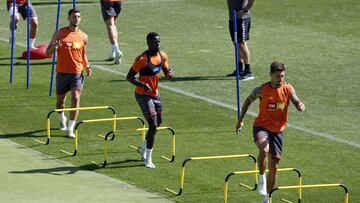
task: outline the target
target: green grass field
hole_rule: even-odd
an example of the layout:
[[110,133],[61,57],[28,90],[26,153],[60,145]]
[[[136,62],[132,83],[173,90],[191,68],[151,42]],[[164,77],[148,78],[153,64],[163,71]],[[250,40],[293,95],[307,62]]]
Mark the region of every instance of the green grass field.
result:
[[[168,187],[178,191],[181,163],[186,157],[231,154],[258,154],[252,139],[252,114],[246,117],[244,128],[240,136],[233,133],[236,122],[236,79],[223,77],[234,70],[233,48],[228,31],[228,25],[226,1],[208,0],[140,0],[126,1],[118,21],[119,39],[124,55],[121,66],[104,61],[110,50],[105,27],[101,17],[98,0],[79,1],[77,6],[82,13],[81,29],[89,35],[88,57],[94,68],[94,76],[86,79],[81,105],[86,106],[110,105],[116,108],[119,116],[142,115],[134,97],[134,87],[124,78],[135,57],[146,49],[145,35],[153,30],[161,34],[161,45],[169,56],[169,61],[176,75],[173,81],[162,81],[160,90],[164,105],[164,126],[171,126],[176,130],[177,150],[175,163],[170,163],[160,158],[160,154],[170,154],[170,138],[167,133],[159,133],[156,142],[154,158],[157,170],[150,170],[141,166],[137,152],[127,146],[131,144],[140,144],[140,137],[135,133],[119,135],[110,145],[109,161],[113,163],[106,168],[99,168],[91,164],[91,160],[101,162],[103,158],[103,141],[96,135],[104,134],[111,129],[110,124],[89,124],[80,129],[79,154],[73,158],[60,153],[60,149],[72,150],[72,140],[65,138],[63,132],[54,129],[51,145],[45,146],[33,141],[46,138],[46,114],[55,107],[55,97],[48,97],[51,66],[51,60],[33,61],[31,68],[31,89],[26,91],[26,61],[15,59],[14,84],[9,84],[10,50],[8,44],[8,13],[1,7],[0,18],[4,19],[0,25],[0,136],[81,167],[133,184],[148,191],[158,193],[177,202],[222,202],[225,175],[233,171],[253,169],[248,159],[200,162],[191,162],[188,166],[183,194],[175,197],[163,190]],[[280,167],[297,167],[303,174],[303,184],[332,183],[344,182],[350,190],[350,202],[360,202],[360,180],[359,176],[360,158],[360,130],[359,63],[359,17],[360,2],[353,0],[337,1],[327,0],[311,1],[276,0],[272,1],[255,1],[252,11],[252,25],[249,44],[252,55],[252,64],[255,80],[241,83],[242,101],[254,87],[268,80],[268,67],[273,60],[279,60],[287,65],[287,81],[293,85],[307,108],[304,113],[298,113],[292,106],[289,115],[289,126],[286,131],[285,148]],[[33,0],[36,9],[40,20],[40,26],[37,44],[48,43],[55,28],[56,5],[38,0]],[[343,202],[343,191],[337,188],[329,189],[304,189],[303,202]],[[239,186],[240,177],[233,177],[230,184],[229,202],[260,202],[262,197]],[[22,20],[17,35],[16,56],[20,56],[26,42],[25,24]],[[109,117],[108,111],[85,111],[80,113],[79,120]],[[296,185],[295,175],[284,173],[279,175],[278,185]],[[279,202],[281,196],[296,201],[296,191],[276,192],[275,202]],[[67,26],[66,13],[72,4],[64,4],[62,8],[61,26]],[[137,127],[135,122],[118,123],[121,128]],[[241,175],[241,181],[250,182],[252,178]],[[249,111],[257,113],[257,102]],[[52,118],[55,129],[56,116]]]

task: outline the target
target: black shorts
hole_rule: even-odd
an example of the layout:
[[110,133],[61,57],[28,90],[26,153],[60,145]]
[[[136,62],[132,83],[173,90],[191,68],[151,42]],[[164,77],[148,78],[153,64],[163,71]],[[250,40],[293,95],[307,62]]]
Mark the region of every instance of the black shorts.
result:
[[56,76],[56,92],[59,96],[59,94],[64,94],[71,90],[72,89],[77,89],[81,91],[83,87],[84,79],[83,74],[79,74],[63,73],[57,73]]
[[[251,18],[247,18],[245,19],[237,19],[237,39],[239,43],[248,41],[249,39],[249,35],[251,24]],[[234,24],[232,20],[229,20],[229,29],[232,41],[234,42],[235,41],[234,36]]]
[[[21,14],[21,15],[24,20],[27,19],[27,3],[23,4],[16,4],[15,7],[15,16],[17,12]],[[35,10],[31,3],[29,1],[30,13],[30,18],[37,17],[37,15]],[[12,9],[10,13],[10,9],[13,7],[12,2],[7,2],[7,9],[9,12],[10,16],[12,16]]]
[[157,114],[162,112],[162,103],[161,98],[159,95],[155,97],[153,97],[146,95],[142,95],[135,93],[135,97],[140,107],[142,112],[146,119],[150,119],[153,116],[157,115]]
[[112,17],[116,17],[120,14],[121,10],[121,2],[106,2],[100,1],[101,6],[102,14],[104,21],[106,21]]
[[272,154],[273,158],[280,159],[281,159],[282,150],[283,146],[284,133],[282,132],[275,133],[271,132],[266,129],[261,127],[253,126],[253,132],[254,142],[257,142],[260,136],[262,137],[266,137],[267,141],[268,141],[269,145],[270,154]]

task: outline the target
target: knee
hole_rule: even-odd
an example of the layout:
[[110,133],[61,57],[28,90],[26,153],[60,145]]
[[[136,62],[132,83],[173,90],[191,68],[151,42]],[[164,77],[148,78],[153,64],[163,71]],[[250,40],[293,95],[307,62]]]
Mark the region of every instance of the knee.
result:
[[35,18],[31,18],[31,26],[36,29],[38,27],[38,23],[39,24],[37,19]]
[[148,120],[149,130],[150,132],[150,130],[156,132],[157,124],[158,122],[157,117],[158,116],[154,115],[152,116],[148,119],[146,120]]

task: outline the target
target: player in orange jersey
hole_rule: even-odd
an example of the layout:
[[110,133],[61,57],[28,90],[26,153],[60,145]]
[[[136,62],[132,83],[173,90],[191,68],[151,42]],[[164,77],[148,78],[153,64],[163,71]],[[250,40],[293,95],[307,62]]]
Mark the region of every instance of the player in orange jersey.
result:
[[[251,103],[255,101],[258,97],[260,100],[259,109],[259,113],[253,124],[253,132],[254,140],[259,150],[258,160],[260,176],[259,187],[259,193],[264,195],[264,202],[268,203],[268,194],[273,188],[276,181],[276,174],[282,151],[284,131],[288,120],[288,109],[290,101],[294,104],[298,111],[305,111],[305,106],[299,99],[295,92],[295,89],[289,84],[284,81],[285,75],[285,65],[276,61],[271,64],[270,71],[271,81],[265,83],[258,87],[256,87],[246,99],[243,104],[240,117],[236,127],[236,132],[239,132],[243,126],[243,119]],[[269,173],[268,173],[267,181],[265,175],[266,164],[268,160]]]
[[121,51],[118,44],[118,33],[116,25],[116,20],[121,11],[121,6],[122,0],[100,0],[101,7],[102,13],[103,18],[106,25],[107,30],[108,34],[108,37],[112,46],[112,50],[110,55],[108,59],[105,60],[110,61],[114,60],[114,63],[117,64],[121,63],[122,52]]
[[[142,156],[145,166],[149,168],[155,168],[151,158],[156,132],[162,121],[162,102],[158,90],[158,86],[161,70],[163,71],[167,79],[172,79],[173,75],[168,62],[168,58],[164,51],[160,51],[160,37],[156,32],[152,32],[147,35],[147,41],[148,49],[139,56],[136,59],[127,75],[127,80],[136,86],[135,93],[135,97],[148,123],[149,129],[148,129],[145,142],[138,149]],[[140,77],[135,77],[138,73]]]
[[[15,17],[14,15],[15,23],[15,27],[14,31],[15,33],[18,25],[19,17],[19,13],[20,13],[23,19],[27,19],[27,10],[30,9],[30,48],[33,49],[35,48],[35,40],[38,27],[38,18],[35,10],[31,3],[29,1],[29,9],[27,5],[28,4],[28,0],[16,0],[15,11]],[[7,0],[7,9],[9,13],[11,19],[9,27],[11,31],[12,30],[12,25],[13,5],[13,0]],[[11,44],[11,32],[10,33],[9,44]]]
[[[57,49],[56,84],[56,91],[57,95],[56,108],[59,109],[65,108],[66,93],[70,91],[72,96],[71,105],[72,108],[76,108],[80,107],[80,98],[84,80],[82,72],[85,67],[87,76],[91,76],[92,72],[86,56],[85,48],[88,41],[87,35],[79,29],[81,18],[80,12],[76,9],[69,9],[68,16],[69,26],[62,28],[54,33],[52,39],[47,48],[46,54],[53,54]],[[66,118],[63,111],[59,113],[60,125],[60,130],[67,130],[68,137],[73,138],[75,137],[74,132],[74,128],[78,114],[78,111],[71,111],[70,114],[69,125],[66,129]]]

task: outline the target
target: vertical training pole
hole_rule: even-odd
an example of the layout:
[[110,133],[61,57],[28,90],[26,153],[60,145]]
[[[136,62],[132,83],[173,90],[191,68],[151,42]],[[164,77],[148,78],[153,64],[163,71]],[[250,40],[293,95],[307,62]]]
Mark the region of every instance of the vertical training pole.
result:
[[28,0],[27,3],[27,79],[26,88],[29,89],[30,87],[30,0]]
[[[50,96],[52,96],[53,81],[54,77],[54,72],[56,56],[57,51],[55,50],[54,54],[53,55],[52,66],[50,82],[49,95]],[[61,0],[58,0],[57,14],[56,21],[56,29],[55,29],[57,32],[59,25],[60,9],[61,4]]]
[[13,6],[12,15],[12,22],[11,39],[11,55],[10,72],[10,81],[8,82],[12,83],[13,81],[13,77],[14,61],[14,49],[15,39],[14,41],[15,35],[15,14],[16,4],[16,0],[13,0],[13,3],[12,8]]
[[238,47],[237,30],[237,19],[236,10],[234,10],[233,13],[233,22],[234,36],[235,54],[235,59],[236,75],[237,99],[237,112],[238,120],[240,117],[240,90],[239,73],[239,69],[238,64],[239,60],[238,55]]
[[73,0],[73,7],[75,10],[76,6],[76,0]]

